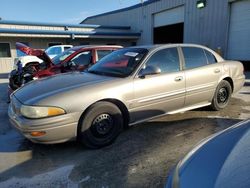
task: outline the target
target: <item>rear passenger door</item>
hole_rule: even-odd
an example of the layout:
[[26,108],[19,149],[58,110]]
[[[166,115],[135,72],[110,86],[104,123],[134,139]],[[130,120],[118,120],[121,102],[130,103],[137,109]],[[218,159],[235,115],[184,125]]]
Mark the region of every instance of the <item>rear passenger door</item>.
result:
[[182,50],[184,58],[184,65],[186,81],[186,92],[185,107],[191,106],[195,104],[199,105],[200,104],[201,106],[211,102],[213,96],[219,79],[221,75],[221,69],[216,59],[212,53],[204,49],[196,47],[182,47]]

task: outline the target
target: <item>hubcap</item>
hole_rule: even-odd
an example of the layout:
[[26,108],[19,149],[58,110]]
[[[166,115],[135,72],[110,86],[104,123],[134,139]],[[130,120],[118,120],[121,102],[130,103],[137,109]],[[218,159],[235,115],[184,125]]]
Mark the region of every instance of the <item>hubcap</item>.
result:
[[92,125],[95,129],[96,132],[101,135],[105,135],[105,134],[109,133],[109,132],[113,126],[113,121],[112,117],[108,114],[102,114],[98,116],[94,119],[94,120],[92,124]]
[[218,93],[217,100],[218,98],[218,102],[219,104],[226,103],[228,98],[228,92],[226,88],[221,88]]

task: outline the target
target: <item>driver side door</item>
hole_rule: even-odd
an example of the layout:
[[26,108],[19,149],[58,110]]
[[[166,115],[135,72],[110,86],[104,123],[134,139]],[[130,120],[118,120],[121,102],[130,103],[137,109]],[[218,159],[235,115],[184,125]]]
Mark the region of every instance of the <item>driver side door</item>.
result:
[[134,122],[150,118],[156,116],[164,114],[181,108],[184,106],[185,94],[185,75],[180,66],[181,64],[178,50],[175,46],[175,48],[167,48],[161,49],[153,53],[148,59],[142,69],[148,66],[154,66],[160,68],[161,72],[159,74],[149,75],[142,77],[139,76],[140,73],[135,77],[134,82],[134,100],[131,105],[132,109],[130,110],[132,115],[131,119],[133,123]]

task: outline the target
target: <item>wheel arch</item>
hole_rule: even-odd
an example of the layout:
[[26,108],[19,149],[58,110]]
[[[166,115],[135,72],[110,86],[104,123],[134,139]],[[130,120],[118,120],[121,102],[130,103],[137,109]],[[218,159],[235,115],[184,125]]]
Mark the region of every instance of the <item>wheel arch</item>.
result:
[[117,99],[109,98],[104,98],[106,99],[102,99],[93,103],[86,108],[83,112],[79,120],[78,119],[77,134],[78,137],[78,134],[80,130],[79,130],[81,126],[81,123],[84,117],[87,113],[90,108],[95,104],[99,102],[103,102],[103,101],[112,103],[113,104],[117,106],[121,111],[124,118],[123,120],[124,126],[124,128],[127,128],[130,120],[130,118],[128,110],[125,104],[121,101]]
[[222,80],[228,81],[231,86],[232,92],[234,91],[234,84],[232,78],[228,76],[228,77],[223,78]]
[[23,66],[25,67],[31,65],[38,65],[40,63],[36,61],[32,61],[27,63]]

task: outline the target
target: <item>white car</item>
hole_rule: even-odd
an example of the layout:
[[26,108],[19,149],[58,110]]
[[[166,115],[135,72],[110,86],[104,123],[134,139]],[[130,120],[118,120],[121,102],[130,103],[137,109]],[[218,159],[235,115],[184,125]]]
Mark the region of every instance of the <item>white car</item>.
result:
[[68,49],[74,47],[71,45],[54,45],[56,46],[52,46],[46,49],[45,51],[47,54],[51,59],[60,54],[64,51]]
[[23,56],[15,58],[13,68],[13,70],[17,70],[18,69],[17,67],[17,63],[20,62],[21,62],[22,67],[25,67],[28,63],[35,62],[41,63],[44,61],[42,60],[36,56],[26,55],[27,56]]

